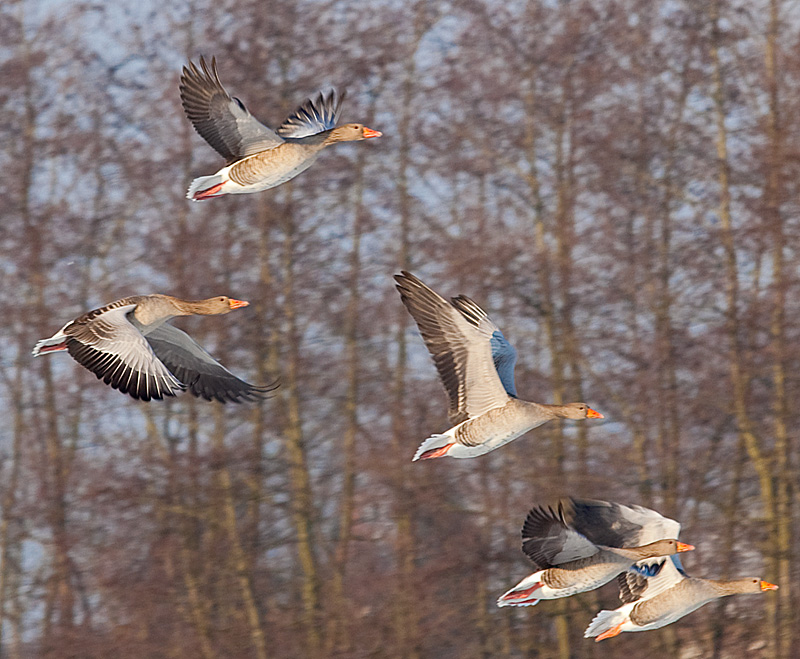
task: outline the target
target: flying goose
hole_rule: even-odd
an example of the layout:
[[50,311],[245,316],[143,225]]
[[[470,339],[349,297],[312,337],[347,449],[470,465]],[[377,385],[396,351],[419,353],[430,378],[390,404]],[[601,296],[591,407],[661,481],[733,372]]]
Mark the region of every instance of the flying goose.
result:
[[199,67],[192,62],[183,70],[180,82],[180,95],[185,112],[195,129],[227,162],[216,174],[193,179],[186,196],[196,201],[231,194],[253,193],[275,187],[295,177],[313,164],[323,148],[339,142],[356,141],[382,136],[380,132],[355,123],[336,127],[343,96],[338,95],[335,90],[306,100],[274,131],[262,124],[251,115],[241,101],[228,95],[219,79],[214,58],[209,66],[202,56]]
[[756,578],[750,578],[728,581],[709,580],[688,576],[684,571],[677,556],[641,561],[639,572],[629,572],[619,575],[620,597],[624,604],[616,610],[602,610],[594,618],[583,635],[587,638],[596,637],[597,642],[626,631],[643,631],[661,628],[676,621],[707,603],[724,596],[738,594],[759,593],[769,590],[777,590],[778,586]]
[[517,399],[513,373],[517,354],[497,327],[474,301],[464,296],[454,297],[449,303],[412,274],[404,271],[395,277],[402,301],[418,326],[421,335],[432,356],[449,397],[449,418],[453,427],[441,434],[435,434],[423,441],[412,461],[442,457],[469,458],[488,453],[552,419],[558,418],[577,419],[604,417],[584,403],[571,403],[564,405],[549,405]]
[[66,351],[78,362],[115,389],[145,401],[171,396],[186,388],[196,397],[223,402],[237,402],[262,398],[276,386],[262,387],[251,385],[235,376],[218,362],[184,332],[167,323],[172,317],[192,315],[219,315],[246,306],[248,302],[219,296],[199,301],[182,300],[168,295],[155,294],[126,297],[84,314],[69,322],[53,336],[39,341],[33,349],[33,356]]
[[627,570],[636,570],[635,564],[642,559],[669,555],[690,550],[692,546],[677,540],[681,524],[650,509],[639,506],[627,506],[610,502],[569,498],[560,500],[555,507],[536,506],[529,512],[522,529],[523,551],[537,567],[538,571],[526,577],[497,600],[498,606],[533,606],[543,599],[556,599],[598,588]]

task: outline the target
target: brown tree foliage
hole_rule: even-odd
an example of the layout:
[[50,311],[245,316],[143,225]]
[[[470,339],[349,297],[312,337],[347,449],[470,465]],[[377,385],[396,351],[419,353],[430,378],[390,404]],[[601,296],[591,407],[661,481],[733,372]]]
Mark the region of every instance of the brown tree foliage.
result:
[[[72,3],[11,0],[0,5],[0,161],[4,175],[0,231],[0,411],[0,657],[501,657],[694,656],[791,658],[800,652],[798,537],[798,437],[791,414],[800,389],[799,174],[800,15],[796,4],[778,0],[551,2],[297,0]],[[646,504],[682,521],[684,538],[699,548],[683,561],[690,573],[711,578],[758,575],[781,584],[778,593],[710,605],[663,631],[621,636],[598,646],[581,636],[596,610],[617,606],[614,586],[530,609],[498,610],[495,597],[531,570],[519,549],[519,528],[529,506],[567,494]],[[604,424],[550,424],[482,459],[409,463],[420,441],[446,426],[445,399],[421,340],[399,301],[390,275],[409,268],[445,295],[468,294],[486,308],[520,352],[516,381],[522,398],[545,401],[585,400],[607,416]],[[253,303],[235,316],[180,322],[230,368],[254,381],[282,380],[279,395],[258,405],[223,406],[189,398],[141,404],[111,390],[63,355],[32,360],[32,345],[80,312],[125,295],[150,291],[194,298],[226,293]],[[221,162],[184,119],[176,90],[180,67],[200,54],[217,56],[223,82],[257,117],[274,126],[304,97],[329,84],[349,90],[343,117],[383,130],[382,140],[332,149],[295,181],[263,193],[193,204],[183,197],[191,177],[214,172]]]

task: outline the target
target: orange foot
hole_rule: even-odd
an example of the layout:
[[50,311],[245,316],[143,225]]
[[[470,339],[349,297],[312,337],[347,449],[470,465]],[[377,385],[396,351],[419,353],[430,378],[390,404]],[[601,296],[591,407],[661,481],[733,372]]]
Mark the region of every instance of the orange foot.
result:
[[222,195],[215,194],[221,189],[225,182],[224,180],[223,182],[204,190],[196,192],[193,197],[194,200],[199,200],[217,197]]
[[449,450],[455,443],[451,443],[439,448],[431,449],[426,451],[421,454],[419,459],[421,460],[437,458],[446,455]]
[[596,637],[595,642],[599,642],[600,641],[617,635],[621,633],[624,622],[623,622]]

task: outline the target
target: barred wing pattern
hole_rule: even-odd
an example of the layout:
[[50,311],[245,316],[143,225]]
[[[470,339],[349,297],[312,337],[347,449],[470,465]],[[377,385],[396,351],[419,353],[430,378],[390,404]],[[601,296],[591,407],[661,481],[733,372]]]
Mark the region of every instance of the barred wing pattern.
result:
[[192,62],[183,68],[180,85],[181,101],[186,114],[197,132],[221,155],[230,163],[253,154],[274,148],[285,141],[252,116],[240,100],[232,97],[226,92],[219,79],[214,57],[209,68],[205,59],[201,57],[199,67]]
[[136,307],[136,298],[127,298],[84,315],[66,326],[63,331],[66,336],[67,350],[74,359],[112,387],[137,399],[147,401],[174,395],[185,387],[158,358],[139,330],[130,323],[128,316]]

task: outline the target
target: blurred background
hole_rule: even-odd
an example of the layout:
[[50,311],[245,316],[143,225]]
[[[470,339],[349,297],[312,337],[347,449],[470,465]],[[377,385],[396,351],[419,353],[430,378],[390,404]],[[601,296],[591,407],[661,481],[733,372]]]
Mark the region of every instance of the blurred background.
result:
[[[798,241],[800,6],[787,0],[540,0],[497,2],[474,0],[202,0],[95,2],[8,0],[0,5],[0,158],[4,178],[0,214],[0,617],[0,657],[394,657],[406,659],[480,657],[795,657],[800,651],[797,599],[798,441],[793,403],[800,387]],[[777,593],[724,599],[663,630],[592,642],[581,637],[596,610],[620,605],[613,583],[598,591],[519,610],[497,609],[495,598],[532,570],[520,550],[520,527],[529,508],[567,494],[648,505],[683,522],[682,539],[698,547],[683,560],[688,573],[709,578],[760,577],[781,585]],[[604,422],[550,424],[481,459],[409,462],[421,440],[448,427],[445,395],[415,326],[401,304],[390,275],[408,268],[446,297],[466,293],[485,308],[520,352],[516,381],[521,398],[546,402],[583,400],[606,416]],[[281,378],[278,395],[259,404],[225,405],[185,397],[146,405],[112,390],[63,354],[32,360],[32,345],[84,311],[124,296],[155,291],[193,299],[228,293],[252,305],[225,318],[183,319],[181,325],[238,375],[258,384]],[[216,54],[221,80],[262,122],[275,127],[307,96],[331,85],[349,91],[341,120],[364,122],[385,137],[327,150],[313,168],[288,184],[264,193],[192,203],[183,198],[190,179],[219,170],[223,162],[184,118],[177,89],[181,66]]]

